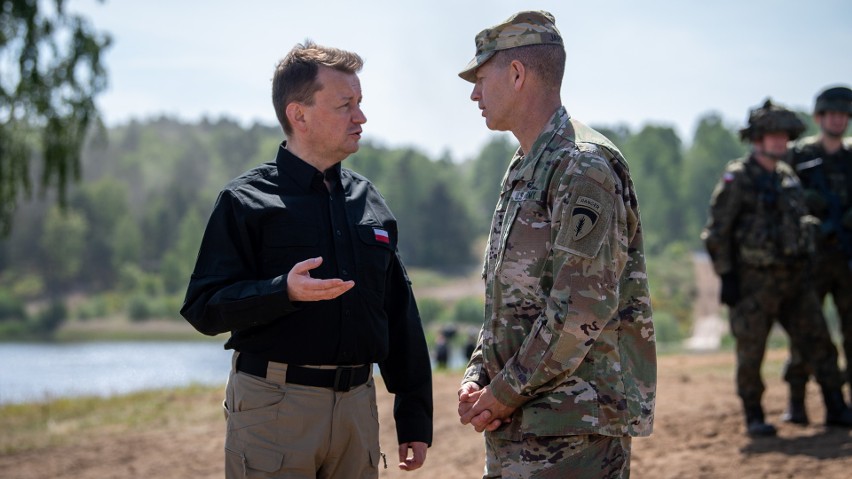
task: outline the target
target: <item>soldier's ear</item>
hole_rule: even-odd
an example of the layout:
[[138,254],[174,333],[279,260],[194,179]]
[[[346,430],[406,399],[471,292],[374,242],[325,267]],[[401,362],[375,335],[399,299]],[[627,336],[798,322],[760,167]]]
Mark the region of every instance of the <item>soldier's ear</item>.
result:
[[507,69],[512,83],[513,89],[516,91],[520,90],[526,80],[527,72],[525,66],[521,62],[517,60],[513,60],[509,65]]

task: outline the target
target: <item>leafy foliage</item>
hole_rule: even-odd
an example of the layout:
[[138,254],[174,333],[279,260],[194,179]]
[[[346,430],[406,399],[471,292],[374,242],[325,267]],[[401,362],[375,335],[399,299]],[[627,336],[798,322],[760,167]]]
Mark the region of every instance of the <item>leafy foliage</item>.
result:
[[[256,164],[273,161],[282,138],[278,128],[255,125],[246,128],[227,118],[190,124],[164,117],[133,121],[91,138],[81,157],[82,183],[69,187],[67,208],[59,210],[43,199],[23,204],[15,216],[15,230],[0,242],[0,291],[9,292],[8,302],[53,299],[54,294],[84,293],[90,300],[79,303],[71,314],[80,319],[119,314],[137,320],[166,317],[178,319],[177,313],[207,219],[220,189],[231,179]],[[345,160],[344,166],[369,177],[384,195],[400,224],[400,252],[420,287],[433,272],[467,274],[478,268],[484,238],[507,164],[517,146],[509,135],[494,135],[477,156],[465,161],[455,161],[446,155],[436,160],[412,148],[389,148],[365,140],[358,153]],[[648,125],[633,133],[627,127],[604,128],[627,157],[639,196],[647,248],[654,307],[665,324],[665,337],[675,341],[688,331],[694,290],[690,251],[701,248],[698,236],[712,189],[725,163],[746,151],[732,130],[713,114],[703,117],[689,147],[668,126]],[[418,297],[423,322],[468,327],[481,321],[481,298],[448,303]],[[54,327],[56,323],[32,318],[30,322],[5,321],[9,329],[32,323],[39,327]]]
[[97,117],[94,99],[106,86],[106,73],[102,64],[102,54],[111,42],[107,35],[96,32],[85,18],[68,12],[63,0],[52,2],[33,0],[3,0],[0,4],[0,229],[8,233],[20,194],[30,194],[31,187],[30,161],[38,151],[43,161],[40,182],[43,187],[56,189],[60,201],[64,202],[67,185],[80,177],[80,154],[90,127]]
[[686,153],[682,174],[684,187],[683,196],[683,207],[685,205],[687,242],[695,248],[701,247],[699,240],[700,231],[706,222],[708,213],[708,203],[715,185],[715,181],[719,178],[727,162],[743,155],[747,149],[731,132],[732,128],[725,127],[720,116],[716,114],[708,114],[700,119],[692,145]]

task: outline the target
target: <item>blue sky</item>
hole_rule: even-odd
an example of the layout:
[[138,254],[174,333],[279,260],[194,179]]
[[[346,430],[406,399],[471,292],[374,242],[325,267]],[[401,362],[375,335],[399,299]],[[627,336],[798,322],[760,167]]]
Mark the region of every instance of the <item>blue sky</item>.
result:
[[106,56],[111,86],[97,101],[108,126],[165,114],[189,121],[226,116],[249,126],[253,122],[276,125],[270,97],[272,71],[277,60],[304,39],[357,52],[366,60],[361,76],[366,117],[365,137],[388,146],[413,146],[435,157],[448,150],[456,160],[472,157],[491,136],[475,104],[469,100],[471,86],[456,75],[474,54],[474,34],[522,9],[543,9],[552,12],[566,42],[568,61],[562,92],[563,101],[571,115],[590,125],[626,124],[635,130],[648,123],[672,126],[687,143],[700,116],[715,110],[731,125],[741,126],[749,110],[768,96],[789,106],[810,112],[815,94],[827,85],[852,84],[852,2],[845,0],[718,0],[714,2],[681,0],[517,1],[500,0],[362,1],[185,0],[181,1],[71,0],[68,8],[88,15],[98,29],[110,32],[114,42]]

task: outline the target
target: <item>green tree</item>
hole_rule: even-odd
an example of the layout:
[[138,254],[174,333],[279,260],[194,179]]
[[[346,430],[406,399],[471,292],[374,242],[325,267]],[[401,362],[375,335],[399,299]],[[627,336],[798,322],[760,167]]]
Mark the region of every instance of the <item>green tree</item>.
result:
[[636,187],[641,211],[647,251],[654,253],[660,252],[669,242],[681,240],[685,237],[686,223],[685,213],[681,203],[683,190],[680,181],[682,176],[683,158],[680,139],[672,128],[668,127],[648,125],[625,142],[623,151],[630,166],[631,175]]
[[412,264],[421,264],[432,268],[450,272],[462,272],[470,264],[473,257],[471,247],[472,225],[464,205],[451,194],[447,182],[435,182],[429,194],[421,199],[420,214],[413,233],[417,234],[419,256],[412,259]]
[[[164,172],[170,173],[160,184],[150,185],[143,214],[144,220],[141,228],[144,236],[147,240],[143,248],[143,256],[149,264],[158,265],[164,252],[172,249],[178,239],[180,225],[189,210],[196,208],[209,213],[214,200],[202,199],[201,194],[210,181],[208,156],[205,150],[204,141],[187,131],[185,143],[192,147],[185,148],[175,159],[175,163]],[[218,192],[222,185],[218,180],[211,180],[219,183],[212,189]],[[188,188],[187,184],[196,185]],[[169,144],[160,146],[168,148]]]
[[688,211],[687,239],[692,247],[701,247],[699,238],[700,232],[707,219],[709,201],[716,183],[720,177],[726,163],[743,155],[746,149],[733,131],[724,125],[720,115],[712,113],[701,118],[695,133],[692,144],[685,154],[684,177],[685,192],[684,205]]
[[118,272],[113,261],[116,256],[115,248],[119,243],[116,239],[117,231],[121,222],[129,213],[129,206],[127,196],[127,184],[114,178],[106,177],[97,181],[84,184],[74,195],[70,202],[71,206],[84,215],[89,226],[83,258],[87,267],[82,271],[80,279],[95,287],[105,287],[112,284],[116,278]]
[[632,134],[628,126],[623,124],[612,127],[592,125],[592,128],[605,136],[621,150],[623,147],[632,136]]
[[40,245],[45,264],[44,272],[48,285],[48,289],[55,293],[63,289],[78,275],[82,268],[88,228],[87,221],[77,210],[69,209],[62,210],[54,206],[49,211],[44,220],[43,234]]
[[181,291],[186,287],[193,269],[205,226],[199,214],[194,210],[189,210],[180,223],[177,240],[172,248],[164,255],[161,266],[161,272],[166,290],[169,294]]
[[102,64],[102,53],[110,44],[109,36],[96,31],[84,17],[67,12],[65,0],[51,2],[35,0],[1,0],[0,5],[0,132],[0,230],[8,234],[20,196],[31,192],[31,160],[38,150],[43,162],[39,183],[47,190],[56,189],[61,204],[66,199],[67,184],[80,178],[80,155],[87,132],[98,116],[93,98],[105,88],[107,76]]
[[502,180],[505,174],[512,156],[518,147],[516,142],[508,135],[499,135],[489,141],[472,161],[468,171],[471,203],[475,224],[474,233],[483,234],[487,233],[499,194]]
[[112,255],[111,260],[114,271],[120,271],[122,267],[127,264],[138,264],[141,256],[143,240],[140,228],[137,220],[130,215],[126,215],[119,220],[112,234],[110,245]]

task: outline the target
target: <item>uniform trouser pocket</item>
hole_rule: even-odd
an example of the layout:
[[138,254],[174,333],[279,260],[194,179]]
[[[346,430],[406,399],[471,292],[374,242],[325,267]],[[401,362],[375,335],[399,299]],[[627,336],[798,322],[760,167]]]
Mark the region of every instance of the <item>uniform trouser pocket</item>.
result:
[[225,411],[227,428],[225,447],[225,460],[226,478],[259,478],[266,477],[282,468],[285,456],[280,444],[283,432],[280,427],[279,417],[286,412],[286,387],[243,373],[232,371],[226,389]]

